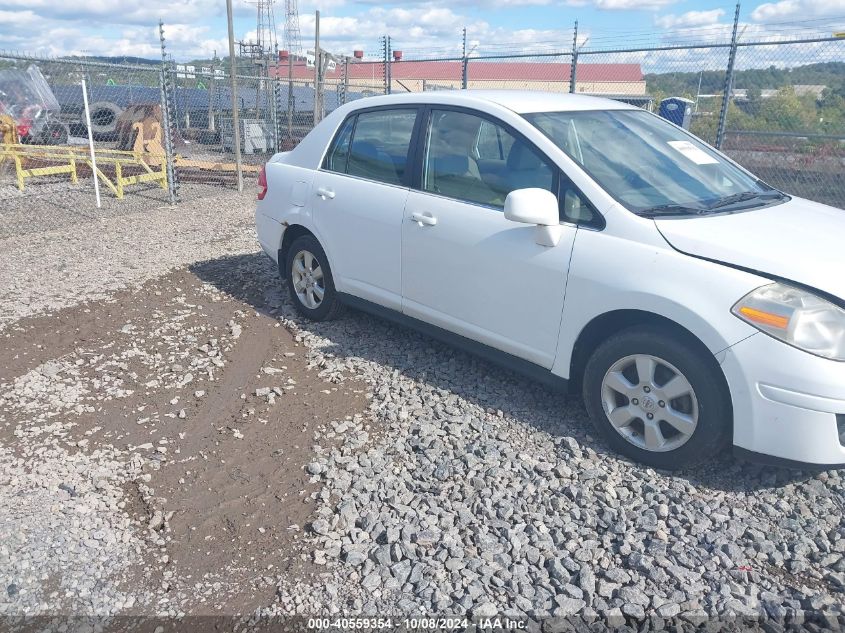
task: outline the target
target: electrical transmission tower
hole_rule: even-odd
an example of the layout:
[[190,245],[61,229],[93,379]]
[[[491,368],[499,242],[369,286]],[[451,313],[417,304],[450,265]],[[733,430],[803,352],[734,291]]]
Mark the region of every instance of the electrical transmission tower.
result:
[[[271,65],[277,64],[278,54],[278,47],[273,4],[275,0],[245,0],[256,7],[257,11],[256,30],[256,41],[239,42],[239,57],[250,59],[256,68],[255,95],[254,108],[244,108],[257,119],[277,119],[277,98],[275,94],[275,85],[271,76]],[[277,146],[278,132],[273,131],[272,145]]]
[[276,28],[273,5],[275,0],[248,0],[250,4],[256,5],[257,11],[256,34],[256,41],[239,42],[241,56],[253,59],[259,64],[277,56],[278,46],[276,32]]
[[285,0],[285,13],[284,38],[283,42],[290,55],[302,55],[302,49],[301,36],[299,23],[298,0]]

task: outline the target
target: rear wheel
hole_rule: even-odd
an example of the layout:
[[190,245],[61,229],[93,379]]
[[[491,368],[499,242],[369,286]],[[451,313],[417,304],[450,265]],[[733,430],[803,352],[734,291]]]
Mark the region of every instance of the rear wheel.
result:
[[311,235],[303,235],[293,241],[287,252],[286,269],[286,279],[290,288],[295,307],[302,316],[315,321],[331,320],[339,316],[342,310],[342,304],[338,301],[332,275],[325,252],[317,240]]
[[680,335],[645,327],[638,327],[621,332],[607,340],[596,349],[586,366],[583,384],[584,400],[594,425],[613,449],[638,461],[658,468],[677,469],[692,466],[715,455],[726,444],[731,426],[731,404],[718,365],[712,356]]

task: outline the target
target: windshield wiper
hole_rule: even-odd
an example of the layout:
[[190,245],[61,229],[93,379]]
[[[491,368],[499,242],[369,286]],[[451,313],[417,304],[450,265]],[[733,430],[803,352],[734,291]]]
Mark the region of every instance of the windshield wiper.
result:
[[673,203],[668,203],[647,208],[638,212],[638,215],[649,218],[666,215],[668,216],[673,215],[695,215],[707,210]]
[[747,191],[722,197],[712,204],[707,207],[707,211],[721,208],[742,202],[753,200],[765,200],[782,199],[786,195],[778,191],[764,192],[759,192]]

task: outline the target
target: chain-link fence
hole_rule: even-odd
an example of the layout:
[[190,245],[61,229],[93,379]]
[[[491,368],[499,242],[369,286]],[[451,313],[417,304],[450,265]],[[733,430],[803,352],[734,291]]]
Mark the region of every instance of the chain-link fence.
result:
[[738,45],[731,97],[727,110],[724,138],[721,149],[767,182],[790,193],[840,207],[845,207],[845,122],[845,39],[785,43],[763,42]]
[[[83,59],[60,59],[0,54],[0,207],[2,211],[0,234],[56,229],[97,213],[129,212],[134,209],[170,203],[168,168],[170,162],[162,138],[161,115],[164,101],[161,89],[161,67],[157,64],[109,64]],[[102,201],[102,211],[94,203],[98,192]]]
[[319,73],[306,59],[292,56],[278,60],[240,60],[234,90],[227,63],[216,60],[205,65],[179,65],[168,61],[145,64],[107,64],[84,59],[50,59],[0,54],[0,194],[4,199],[91,189],[94,167],[88,142],[91,137],[102,196],[126,201],[134,195],[162,202],[176,202],[188,187],[192,195],[236,184],[235,138],[240,142],[244,180],[249,184],[272,153],[293,149],[321,118],[344,103],[380,94],[463,89],[517,89],[593,95],[624,101],[662,115],[718,147],[772,185],[811,199],[845,208],[845,183],[839,176],[845,166],[845,39],[825,38],[799,40],[744,42],[735,38],[729,41],[643,48],[577,49],[528,54],[463,56],[438,59],[369,59],[330,57]]

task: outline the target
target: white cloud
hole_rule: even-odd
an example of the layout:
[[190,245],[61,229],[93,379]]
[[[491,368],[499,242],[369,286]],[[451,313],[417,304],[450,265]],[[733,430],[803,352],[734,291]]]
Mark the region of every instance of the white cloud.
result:
[[792,19],[801,20],[830,17],[832,19],[839,18],[838,22],[842,24],[842,17],[845,12],[845,0],[782,0],[777,2],[764,3],[756,7],[751,14],[751,19],[756,22],[781,22]]
[[[157,23],[160,18],[171,23],[188,23],[205,20],[213,16],[220,16],[224,14],[224,4],[218,0],[183,0],[176,2],[169,0],[145,0],[141,2],[116,2],[112,0],[86,0],[79,2],[64,2],[53,0],[0,0],[0,9],[21,10],[30,10],[46,20],[88,21],[89,25],[98,23],[147,25]],[[239,10],[247,9],[251,11],[255,11],[243,3],[236,3]]]
[[568,0],[569,6],[593,6],[598,9],[612,11],[645,10],[655,10],[675,3],[677,0]]
[[689,11],[680,15],[675,15],[671,14],[662,16],[655,19],[655,24],[661,28],[670,29],[707,26],[718,24],[721,17],[725,15],[725,10],[721,9],[712,9],[714,10],[694,11]]
[[[223,56],[227,50],[224,27],[221,33],[212,31],[210,24],[221,23],[220,15],[223,4],[218,0],[184,0],[180,2],[169,0],[147,0],[143,2],[121,3],[110,0],[88,0],[76,3],[51,0],[0,0],[0,46],[35,54],[52,56],[67,55],[101,55],[151,57],[160,57],[158,22],[160,18],[165,19],[165,32],[168,51],[178,58],[211,56],[215,50]],[[255,9],[244,2],[235,2],[239,12],[245,9],[252,15]]]
[[[471,55],[565,51],[571,47],[571,15],[553,21],[560,26],[516,29],[507,25],[496,26],[484,19],[485,13],[477,10],[502,6],[553,5],[561,18],[567,6],[587,6],[606,11],[657,11],[679,0],[486,0],[407,0],[401,4],[376,0],[300,0],[300,24],[304,49],[313,48],[314,8],[321,8],[321,43],[325,49],[342,55],[363,48],[368,58],[380,58],[380,36],[390,34],[395,49],[403,50],[406,59],[458,56],[461,52],[461,30],[466,25]],[[0,0],[0,46],[39,54],[54,55],[74,54],[160,57],[157,23],[160,16],[164,19],[167,50],[179,61],[228,53],[222,0],[147,0],[122,4],[113,0],[89,0],[75,3],[52,0]],[[727,42],[731,34],[730,16],[723,7],[665,14],[655,17],[653,31],[598,30],[587,43],[588,48],[618,47],[621,41],[635,45]],[[786,28],[768,29],[763,23],[818,19],[845,14],[845,0],[779,0],[761,4],[752,11],[749,23],[740,25],[743,40],[787,38]],[[237,39],[254,39],[254,6],[243,0],[235,0]],[[283,48],[283,2],[277,1],[276,10],[279,44]],[[350,15],[339,15],[338,7],[357,7]],[[591,35],[582,27],[578,38],[582,44]],[[723,56],[719,48],[713,54]]]
[[[321,47],[339,54],[349,54],[356,49],[363,49],[369,58],[380,55],[377,42],[384,35],[390,35],[395,49],[405,50],[441,52],[445,47],[452,47],[452,55],[460,48],[462,25],[467,24],[469,38],[483,40],[491,29],[485,21],[473,20],[444,7],[424,6],[405,8],[384,8],[379,6],[371,8],[355,16],[336,17],[330,16],[320,16]],[[314,15],[300,14],[300,23],[304,48],[313,48]]]

